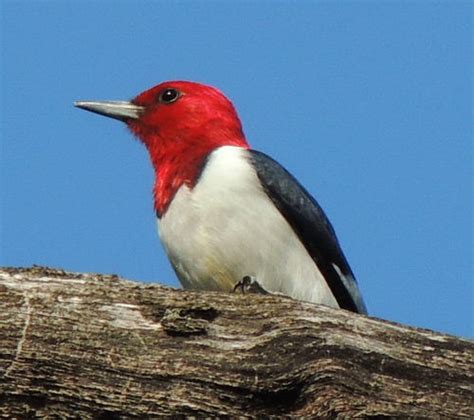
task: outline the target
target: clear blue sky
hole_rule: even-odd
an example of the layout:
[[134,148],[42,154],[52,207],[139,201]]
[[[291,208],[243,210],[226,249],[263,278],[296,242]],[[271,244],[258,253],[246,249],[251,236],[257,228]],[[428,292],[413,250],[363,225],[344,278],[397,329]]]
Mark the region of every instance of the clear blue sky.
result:
[[217,86],[231,98],[237,108],[250,144],[279,160],[315,195],[332,221],[373,316],[463,336],[473,336],[473,293],[472,26],[472,3],[466,1],[306,2],[221,2],[69,1],[29,2],[1,1],[1,234],[0,265],[27,266],[38,263],[76,271],[115,273],[132,279],[178,285],[157,237],[151,197],[153,175],[146,151],[119,122],[72,108],[76,99],[127,99],[162,81],[172,79],[194,80]]

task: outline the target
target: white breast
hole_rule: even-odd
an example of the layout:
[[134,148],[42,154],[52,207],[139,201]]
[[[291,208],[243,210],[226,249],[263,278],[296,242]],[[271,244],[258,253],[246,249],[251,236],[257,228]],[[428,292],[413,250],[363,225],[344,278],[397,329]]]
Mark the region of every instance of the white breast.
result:
[[268,291],[279,292],[297,299],[338,307],[337,303],[319,270],[290,226],[262,189],[255,171],[245,156],[246,150],[238,147],[223,146],[212,153],[197,185],[190,191],[185,185],[179,189],[164,216],[158,222],[160,238],[182,284],[186,288],[230,291],[243,276],[252,276]]

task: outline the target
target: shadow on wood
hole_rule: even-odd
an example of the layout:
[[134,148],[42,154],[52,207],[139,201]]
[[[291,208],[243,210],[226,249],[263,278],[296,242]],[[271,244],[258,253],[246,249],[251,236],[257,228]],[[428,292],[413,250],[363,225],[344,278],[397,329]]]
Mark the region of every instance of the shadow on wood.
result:
[[0,269],[0,416],[17,417],[131,418],[176,415],[211,416],[237,415],[252,416],[281,415],[332,417],[372,417],[383,416],[445,418],[474,417],[473,373],[474,344],[470,341],[280,297],[267,296],[193,292],[127,281],[114,276],[73,273],[42,267]]

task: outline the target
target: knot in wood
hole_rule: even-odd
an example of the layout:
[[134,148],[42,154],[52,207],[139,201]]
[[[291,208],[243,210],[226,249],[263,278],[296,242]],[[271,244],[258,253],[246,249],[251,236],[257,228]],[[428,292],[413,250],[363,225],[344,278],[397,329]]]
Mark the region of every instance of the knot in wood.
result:
[[172,336],[206,335],[210,324],[218,315],[218,311],[214,308],[210,306],[203,306],[183,309],[181,308],[166,309],[166,310],[161,320],[161,325],[166,333]]

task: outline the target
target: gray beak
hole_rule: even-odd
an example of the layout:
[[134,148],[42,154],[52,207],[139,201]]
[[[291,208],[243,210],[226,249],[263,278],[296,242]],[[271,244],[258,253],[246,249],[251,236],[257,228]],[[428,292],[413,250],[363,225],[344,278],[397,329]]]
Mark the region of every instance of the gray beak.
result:
[[74,101],[74,106],[102,115],[125,122],[131,119],[138,119],[143,113],[145,108],[126,101]]

